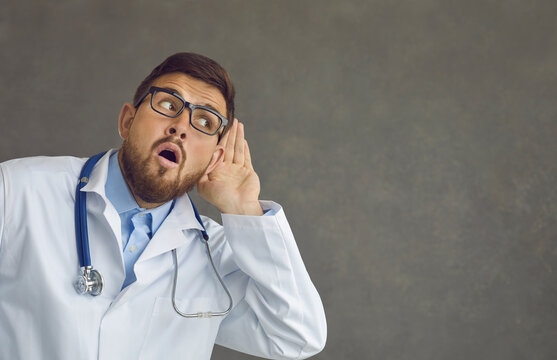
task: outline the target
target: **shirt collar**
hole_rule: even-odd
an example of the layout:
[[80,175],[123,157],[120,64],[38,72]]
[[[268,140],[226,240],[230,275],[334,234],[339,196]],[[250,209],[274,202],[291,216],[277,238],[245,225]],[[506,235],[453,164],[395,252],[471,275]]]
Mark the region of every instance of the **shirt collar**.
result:
[[151,214],[151,230],[153,234],[157,231],[170,212],[173,206],[174,201],[170,201],[156,208],[146,211]]
[[108,172],[105,187],[106,196],[114,206],[119,215],[135,208],[139,208],[125,181],[118,162],[118,155],[119,151],[115,151],[110,155],[108,167]]

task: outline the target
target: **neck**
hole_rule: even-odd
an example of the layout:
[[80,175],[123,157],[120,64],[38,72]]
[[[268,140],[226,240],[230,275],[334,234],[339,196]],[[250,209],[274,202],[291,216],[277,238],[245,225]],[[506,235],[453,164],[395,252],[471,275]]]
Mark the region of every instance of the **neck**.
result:
[[147,209],[150,209],[158,207],[164,204],[165,203],[154,203],[146,202],[144,201],[135,194],[131,188],[130,191],[131,191],[133,196],[139,207]]

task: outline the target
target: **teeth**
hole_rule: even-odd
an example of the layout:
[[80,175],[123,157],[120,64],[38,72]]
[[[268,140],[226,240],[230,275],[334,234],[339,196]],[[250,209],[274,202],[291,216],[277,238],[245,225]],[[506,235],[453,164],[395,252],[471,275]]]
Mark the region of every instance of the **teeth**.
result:
[[176,163],[176,157],[174,153],[170,150],[164,150],[158,154],[161,156],[172,162]]

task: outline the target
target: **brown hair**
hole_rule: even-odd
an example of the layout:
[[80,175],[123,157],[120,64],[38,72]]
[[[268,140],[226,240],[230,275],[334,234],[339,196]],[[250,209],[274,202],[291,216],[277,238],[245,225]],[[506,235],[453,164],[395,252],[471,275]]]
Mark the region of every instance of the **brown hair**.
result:
[[222,133],[223,135],[232,124],[234,117],[234,99],[235,91],[227,71],[215,61],[200,54],[183,52],[172,55],[166,59],[156,67],[152,71],[141,83],[136,90],[133,101],[135,105],[156,79],[165,74],[177,72],[185,74],[213,86],[219,90],[225,99],[227,111],[226,117],[230,121]]

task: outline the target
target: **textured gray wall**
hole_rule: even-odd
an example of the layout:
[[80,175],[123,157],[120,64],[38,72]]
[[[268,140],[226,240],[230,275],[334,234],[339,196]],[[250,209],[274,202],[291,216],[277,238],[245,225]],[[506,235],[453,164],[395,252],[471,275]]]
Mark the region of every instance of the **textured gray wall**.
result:
[[[555,1],[238,1],[37,1],[2,4],[0,15],[0,160],[39,154],[71,154],[85,156],[119,144],[116,123],[121,104],[130,99],[139,81],[166,56],[178,51],[196,51],[214,58],[228,68],[237,86],[237,115],[246,125],[255,164],[263,183],[262,198],[271,198],[284,205],[309,271],[324,301],[330,330],[326,349],[316,359],[554,359],[557,352],[557,164],[557,108],[557,6]],[[251,357],[216,347],[213,359],[246,359]],[[213,209],[203,204],[202,210],[220,219]]]

